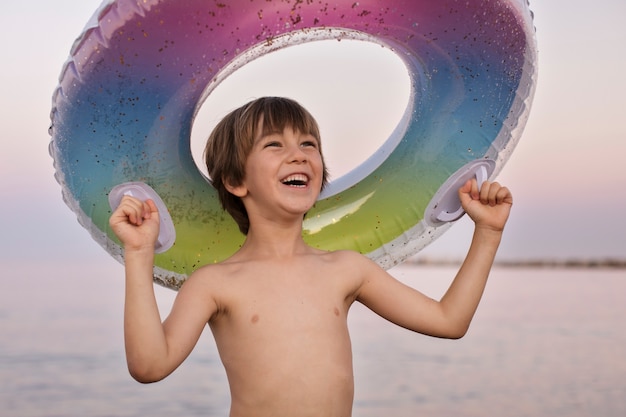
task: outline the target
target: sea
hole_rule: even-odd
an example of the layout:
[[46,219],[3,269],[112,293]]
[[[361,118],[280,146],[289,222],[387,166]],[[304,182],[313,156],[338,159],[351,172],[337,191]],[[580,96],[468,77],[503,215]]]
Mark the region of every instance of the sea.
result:
[[[354,417],[404,417],[425,416],[472,417],[556,417],[626,417],[626,269],[579,268],[495,267],[469,333],[461,340],[443,340],[416,334],[388,323],[357,303],[351,308],[349,323],[353,345],[355,382]],[[119,417],[228,416],[229,396],[227,381],[211,335],[207,328],[191,356],[170,376],[159,383],[143,385],[136,382],[128,375],[124,355],[122,320],[123,296],[123,269],[113,261],[104,265],[41,265],[18,262],[6,264],[0,296],[0,417]],[[431,296],[440,298],[455,274],[455,267],[403,264],[390,270],[398,279]],[[175,292],[158,287],[157,297],[163,316],[171,306]]]

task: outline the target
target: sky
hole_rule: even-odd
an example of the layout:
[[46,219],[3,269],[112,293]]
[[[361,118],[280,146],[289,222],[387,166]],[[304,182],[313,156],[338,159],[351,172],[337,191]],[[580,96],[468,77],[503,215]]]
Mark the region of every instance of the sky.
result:
[[[530,5],[535,15],[539,54],[538,84],[528,123],[519,143],[497,179],[512,190],[515,202],[499,253],[501,259],[559,258],[626,258],[626,125],[623,120],[626,109],[626,28],[623,24],[626,8],[624,0],[599,0],[592,3],[575,0],[533,0]],[[2,151],[0,155],[0,223],[2,234],[0,259],[56,264],[79,259],[93,259],[98,262],[113,262],[77,222],[75,216],[63,203],[48,150],[51,97],[72,43],[100,3],[96,0],[39,1],[6,3],[0,16],[0,40],[4,57],[0,66],[0,119],[2,123]],[[331,62],[328,73],[309,76],[326,77],[333,93],[296,91],[309,74],[279,71],[275,68],[289,69],[291,59],[276,52],[274,70],[275,82],[263,81],[263,66],[245,68],[233,75],[237,83],[224,82],[209,99],[199,116],[193,139],[207,133],[216,117],[249,98],[264,93],[254,88],[262,86],[275,95],[315,94],[307,99],[325,134],[358,137],[359,132],[377,131],[383,140],[403,108],[406,83],[396,57],[377,48],[357,48],[350,56],[326,46],[316,51]],[[436,241],[420,252],[418,257],[457,258],[463,255],[471,237],[472,223],[464,217]],[[379,143],[371,143],[361,149],[349,143],[347,149],[325,150],[330,163],[350,157],[348,164],[356,165],[376,149]],[[369,82],[381,97],[375,103],[365,101],[340,89],[351,82]],[[358,74],[345,68],[361,59],[381,52],[381,68],[372,69],[375,73]],[[345,102],[346,115],[324,114],[324,106],[329,100]],[[386,73],[381,83],[373,85],[371,78]]]

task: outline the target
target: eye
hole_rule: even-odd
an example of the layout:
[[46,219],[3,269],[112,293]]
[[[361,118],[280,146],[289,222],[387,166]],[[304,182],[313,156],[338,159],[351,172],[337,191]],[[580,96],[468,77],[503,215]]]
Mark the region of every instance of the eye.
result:
[[310,147],[317,148],[317,142],[315,141],[305,141],[300,145],[303,147]]
[[279,147],[281,146],[280,142],[276,141],[269,141],[263,146],[266,147]]

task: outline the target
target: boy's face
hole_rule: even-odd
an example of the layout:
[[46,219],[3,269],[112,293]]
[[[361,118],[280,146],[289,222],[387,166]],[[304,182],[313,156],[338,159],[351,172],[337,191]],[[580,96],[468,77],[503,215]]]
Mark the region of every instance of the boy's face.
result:
[[[255,140],[246,162],[246,173],[243,183],[237,187],[233,187],[232,193],[240,197],[243,201],[249,214],[254,210],[258,210],[265,215],[276,214],[278,209],[291,214],[302,216],[315,204],[321,190],[323,173],[323,164],[318,142],[313,136],[296,131],[290,127],[286,127],[283,132],[273,132],[264,136],[260,133]],[[261,125],[258,132],[264,132]]]

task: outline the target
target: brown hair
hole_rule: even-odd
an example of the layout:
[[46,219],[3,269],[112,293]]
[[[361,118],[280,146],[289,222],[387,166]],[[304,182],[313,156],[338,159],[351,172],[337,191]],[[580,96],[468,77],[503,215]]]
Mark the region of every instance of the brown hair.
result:
[[[282,132],[287,126],[299,132],[312,135],[317,140],[321,150],[321,143],[318,124],[310,113],[298,103],[292,99],[277,97],[263,97],[252,101],[232,111],[219,122],[208,138],[204,153],[205,161],[212,184],[217,190],[222,207],[230,214],[237,223],[241,232],[246,236],[249,229],[249,218],[241,199],[227,191],[225,184],[240,186],[245,178],[245,163],[258,134],[265,135],[274,132]],[[323,167],[322,190],[328,181],[328,172],[322,156]],[[261,120],[263,132],[257,131]]]

